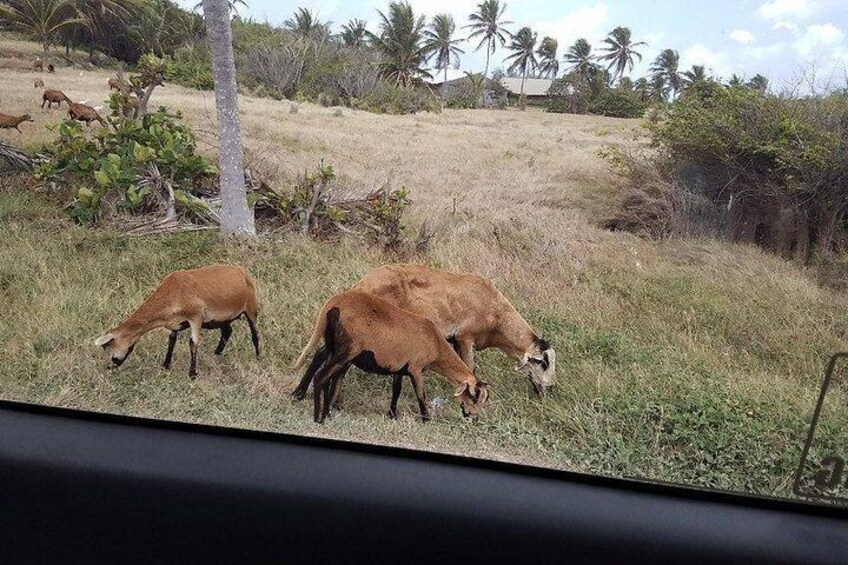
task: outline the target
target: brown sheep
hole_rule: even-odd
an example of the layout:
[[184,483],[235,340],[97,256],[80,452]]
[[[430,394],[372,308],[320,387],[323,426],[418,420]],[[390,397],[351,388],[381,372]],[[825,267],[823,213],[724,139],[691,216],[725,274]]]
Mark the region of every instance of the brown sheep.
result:
[[42,79],[38,78],[37,78],[35,79],[34,80],[34,88],[38,89],[39,88],[44,88],[44,83]]
[[40,72],[43,72],[44,68],[44,61],[40,58],[36,58],[33,63],[33,69]]
[[97,121],[104,127],[108,127],[109,124],[99,114],[93,107],[84,104],[72,102],[73,101],[68,100],[69,109],[68,114],[70,118],[81,122],[85,122],[88,127],[92,121]]
[[121,93],[128,94],[131,92],[131,85],[121,79],[112,77],[108,79],[108,85],[110,90],[116,90]]
[[24,122],[35,122],[29,114],[25,114],[21,116],[13,116],[0,113],[0,129],[8,129],[15,128],[20,134],[21,132],[18,126]]
[[48,109],[52,109],[52,104],[55,103],[61,108],[61,101],[67,101],[70,105],[70,100],[62,91],[53,89],[48,89],[44,91],[42,98],[42,103],[41,108],[43,109],[45,104],[48,104]]
[[477,379],[446,341],[433,323],[422,316],[401,310],[386,300],[361,291],[351,290],[332,297],[321,309],[310,341],[294,365],[296,370],[303,366],[307,356],[323,339],[324,344],[314,356],[304,378],[313,382],[314,396],[314,421],[321,424],[329,414],[330,405],[340,390],[342,379],[351,365],[371,373],[393,375],[392,396],[389,414],[394,419],[397,415],[397,403],[401,390],[403,376],[409,376],[415,390],[422,419],[426,422],[429,418],[423,383],[423,372],[429,369],[446,377],[457,386],[455,393],[460,399],[463,417],[476,417],[480,406],[488,399],[488,384]]
[[191,362],[189,376],[194,379],[197,374],[196,366],[197,350],[201,329],[220,329],[221,336],[214,354],[221,355],[232,332],[232,322],[244,316],[248,322],[256,355],[259,358],[259,337],[257,329],[258,303],[255,282],[246,270],[238,266],[214,265],[191,270],[176,271],[168,275],[138,309],[120,324],[94,342],[106,351],[116,366],[123,364],[141,337],[154,329],[165,328],[171,331],[163,367],[170,370],[173,352],[179,332],[191,328],[190,340]]
[[[547,341],[538,336],[504,296],[489,280],[474,274],[457,274],[413,264],[391,264],[375,269],[360,280],[353,288],[379,296],[408,311],[421,315],[433,321],[470,369],[474,371],[474,351],[496,347],[518,362],[516,369],[527,376],[538,394],[543,395],[555,382],[555,352]],[[304,397],[309,385],[309,381],[302,381],[292,394],[296,398]]]

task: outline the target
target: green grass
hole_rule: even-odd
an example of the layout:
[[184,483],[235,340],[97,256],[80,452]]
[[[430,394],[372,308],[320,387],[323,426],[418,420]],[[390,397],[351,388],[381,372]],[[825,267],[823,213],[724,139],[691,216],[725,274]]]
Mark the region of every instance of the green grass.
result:
[[[493,401],[477,424],[466,424],[453,402],[428,425],[419,424],[410,387],[405,388],[399,421],[385,419],[390,390],[388,378],[352,372],[346,381],[344,410],[321,427],[311,422],[311,402],[294,403],[287,397],[299,378],[288,368],[310,333],[316,310],[329,297],[387,259],[355,242],[319,243],[293,236],[247,243],[227,242],[208,232],[133,239],[108,230],[79,228],[68,222],[46,195],[15,187],[0,189],[0,291],[5,329],[0,334],[0,394],[3,398],[152,417],[334,437],[509,460],[595,473],[660,480],[787,497],[827,356],[842,345],[848,329],[844,301],[830,291],[809,287],[782,263],[752,251],[693,244],[682,251],[702,255],[698,262],[675,260],[682,248],[656,243],[656,257],[641,258],[649,268],[633,266],[614,253],[594,257],[576,276],[576,286],[539,299],[532,272],[527,279],[505,275],[504,291],[531,322],[556,344],[559,384],[551,396],[539,401],[499,351],[479,354],[481,373],[494,384]],[[254,274],[260,289],[263,360],[254,361],[246,327],[237,325],[228,350],[220,359],[212,354],[217,335],[203,335],[197,381],[187,379],[188,347],[184,340],[178,344],[174,371],[160,370],[166,334],[159,331],[145,337],[122,369],[112,369],[92,341],[127,315],[172,270],[219,262],[242,264]],[[831,407],[825,434],[833,443],[848,427],[844,387]],[[434,374],[427,381],[428,397],[449,396],[451,385]],[[533,234],[517,233],[518,243],[532,246]],[[429,262],[440,265],[442,251],[436,248]]]

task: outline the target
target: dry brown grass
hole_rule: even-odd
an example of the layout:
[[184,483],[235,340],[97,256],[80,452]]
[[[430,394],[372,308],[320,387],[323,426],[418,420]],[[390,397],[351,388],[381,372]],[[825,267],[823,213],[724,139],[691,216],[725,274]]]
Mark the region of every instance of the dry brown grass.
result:
[[[0,396],[152,416],[342,437],[613,474],[644,477],[785,495],[827,354],[846,347],[848,299],[842,294],[820,287],[804,270],[750,247],[695,240],[651,242],[597,228],[592,203],[616,190],[616,181],[596,152],[604,144],[630,142],[642,133],[637,121],[530,112],[460,111],[396,117],[301,104],[298,114],[289,113],[289,103],[243,96],[241,114],[248,159],[271,186],[284,187],[323,159],[334,167],[345,187],[369,190],[388,181],[411,189],[411,228],[426,220],[440,229],[426,262],[443,268],[476,272],[491,278],[557,349],[560,384],[554,396],[540,403],[500,353],[481,355],[481,371],[495,383],[494,402],[478,426],[464,426],[453,412],[429,426],[418,426],[411,407],[398,424],[380,418],[388,399],[388,385],[360,375],[351,376],[347,410],[323,428],[312,426],[306,404],[291,405],[286,396],[299,379],[287,368],[308,337],[315,311],[331,295],[387,259],[353,241],[322,245],[293,236],[242,247],[219,241],[211,234],[188,234],[129,241],[113,233],[72,228],[43,198],[12,187],[0,192],[0,289],[10,305],[4,315],[18,321],[0,337],[0,350],[7,360],[0,368]],[[267,355],[261,364],[253,361],[241,327],[221,361],[203,352],[198,382],[190,384],[180,368],[170,374],[157,370],[164,337],[147,338],[121,371],[107,371],[91,340],[126,313],[169,271],[210,262],[233,262],[247,265],[259,282],[262,304],[261,323]],[[60,122],[67,110],[40,111],[40,93],[32,90],[33,73],[4,70],[0,72],[0,113],[31,113],[36,120],[21,133],[0,131],[0,138],[33,148],[54,137],[45,127]],[[214,96],[168,84],[153,99],[181,112],[198,133],[204,152],[214,154]],[[59,69],[44,82],[94,106],[106,102],[108,73]],[[445,393],[446,384],[429,380],[430,397]],[[184,364],[186,352],[182,343],[177,366]]]

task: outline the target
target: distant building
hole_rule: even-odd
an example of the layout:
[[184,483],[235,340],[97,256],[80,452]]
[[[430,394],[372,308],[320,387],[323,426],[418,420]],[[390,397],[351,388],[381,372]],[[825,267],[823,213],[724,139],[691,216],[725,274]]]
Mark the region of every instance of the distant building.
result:
[[[548,92],[553,83],[552,79],[527,78],[524,83],[524,91],[528,104],[544,104],[547,100],[549,95]],[[507,92],[511,102],[517,101],[520,96],[521,91],[522,77],[503,77],[500,82]]]

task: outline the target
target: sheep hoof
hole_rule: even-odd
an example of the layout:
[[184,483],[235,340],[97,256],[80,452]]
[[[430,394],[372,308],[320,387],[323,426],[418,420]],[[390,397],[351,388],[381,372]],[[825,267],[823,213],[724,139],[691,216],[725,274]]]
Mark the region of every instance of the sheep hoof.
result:
[[189,373],[190,380],[195,380],[197,377],[198,373],[197,372],[193,372]]
[[396,420],[398,416],[396,411],[390,410],[389,410],[388,414],[387,414],[390,419]]
[[300,401],[304,399],[306,395],[306,391],[302,391],[295,389],[291,394],[292,399],[296,401]]

